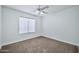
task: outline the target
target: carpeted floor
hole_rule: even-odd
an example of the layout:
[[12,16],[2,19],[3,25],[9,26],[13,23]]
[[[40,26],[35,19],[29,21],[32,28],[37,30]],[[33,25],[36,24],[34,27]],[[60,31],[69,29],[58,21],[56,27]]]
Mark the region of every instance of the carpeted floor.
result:
[[3,52],[14,53],[77,53],[78,51],[78,50],[77,46],[76,46],[66,43],[58,41],[48,38],[41,36],[39,37],[35,37],[37,38],[30,39],[23,41],[12,44],[4,46],[2,48],[3,51],[1,52],[5,51]]

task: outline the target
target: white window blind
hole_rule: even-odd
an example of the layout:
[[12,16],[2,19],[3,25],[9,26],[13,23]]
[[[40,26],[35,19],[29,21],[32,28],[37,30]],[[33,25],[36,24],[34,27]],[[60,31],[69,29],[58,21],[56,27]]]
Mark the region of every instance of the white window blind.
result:
[[36,20],[27,18],[21,17],[19,17],[19,33],[26,33],[31,32],[35,32],[35,21]]
[[35,32],[35,20],[30,19],[29,22],[29,32]]

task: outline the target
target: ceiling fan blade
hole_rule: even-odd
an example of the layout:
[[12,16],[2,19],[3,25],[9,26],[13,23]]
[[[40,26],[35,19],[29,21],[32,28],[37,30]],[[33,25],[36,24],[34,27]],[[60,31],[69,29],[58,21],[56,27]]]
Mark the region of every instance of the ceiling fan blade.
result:
[[42,7],[39,5],[37,9],[39,11],[41,11],[45,9],[49,8],[49,6],[46,6]]
[[46,7],[39,8],[42,10],[49,8],[49,6],[44,6]]

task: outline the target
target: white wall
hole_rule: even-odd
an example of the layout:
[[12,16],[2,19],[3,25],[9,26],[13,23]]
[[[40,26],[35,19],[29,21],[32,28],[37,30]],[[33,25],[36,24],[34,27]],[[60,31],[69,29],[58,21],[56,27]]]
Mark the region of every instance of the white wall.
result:
[[[72,44],[79,45],[79,31],[78,33],[79,29],[79,25],[78,27],[79,23],[79,19],[78,21],[79,17],[79,7],[75,7],[69,8],[60,12],[56,13],[49,14],[44,17],[43,18],[43,19],[39,17],[38,17],[25,13],[12,9],[4,7],[3,6],[3,10],[2,13],[3,11],[2,17],[3,15],[2,26],[3,31],[2,35],[3,37],[2,41],[2,45],[4,45],[12,43],[19,41],[25,40],[26,39],[34,37],[41,35],[46,36],[53,38],[53,37],[56,38],[58,38],[56,39],[64,42],[67,42]],[[36,20],[36,32],[34,33],[21,34],[21,36],[18,32],[18,17],[21,16],[35,18]]]
[[53,37],[61,41],[66,42],[77,45],[79,45],[79,7],[71,7],[73,8],[69,8],[65,10],[61,11],[57,13],[54,13],[53,15],[53,13],[49,15],[49,14],[44,17],[43,20],[43,26],[44,36],[50,37],[53,38]]
[[0,7],[0,47],[1,49],[1,45],[2,33],[2,29],[1,31],[2,27],[2,23],[1,25],[2,22],[1,15],[2,12],[1,11],[1,4]]
[[[12,9],[5,7],[3,7],[3,36],[2,45],[4,45],[12,43],[19,41],[20,41],[30,38],[35,37],[40,35],[41,31],[40,32],[41,29],[41,25],[42,27],[41,22],[41,18],[40,17],[36,17],[36,16],[25,13],[17,10]],[[18,30],[18,22],[19,18],[18,20],[19,16],[21,16],[33,18],[36,20],[36,32],[34,33],[20,34],[18,32],[19,28]]]

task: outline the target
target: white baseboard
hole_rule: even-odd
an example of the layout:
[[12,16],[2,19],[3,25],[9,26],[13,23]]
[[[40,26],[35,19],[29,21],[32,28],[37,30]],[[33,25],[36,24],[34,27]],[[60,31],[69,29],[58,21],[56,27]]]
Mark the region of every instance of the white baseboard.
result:
[[55,40],[67,43],[77,46],[79,46],[79,44],[78,44],[71,42],[65,41],[54,37],[46,35],[42,35],[42,36],[47,37],[51,39],[55,39]]
[[41,35],[36,35],[38,34],[31,36],[29,36],[27,37],[19,40],[10,42],[7,42],[4,44],[1,45],[3,46],[11,44],[22,41],[27,40],[33,38],[40,36]]
[[[21,39],[16,41],[8,42],[6,42],[6,43],[2,45],[3,46],[14,43],[25,40],[33,38],[40,36],[48,37],[49,38],[57,40],[63,42],[68,43],[74,45],[79,46],[79,45],[75,43],[62,40],[51,36],[42,34],[43,35],[37,35],[29,36],[26,38]],[[1,45],[0,47],[1,48]]]

